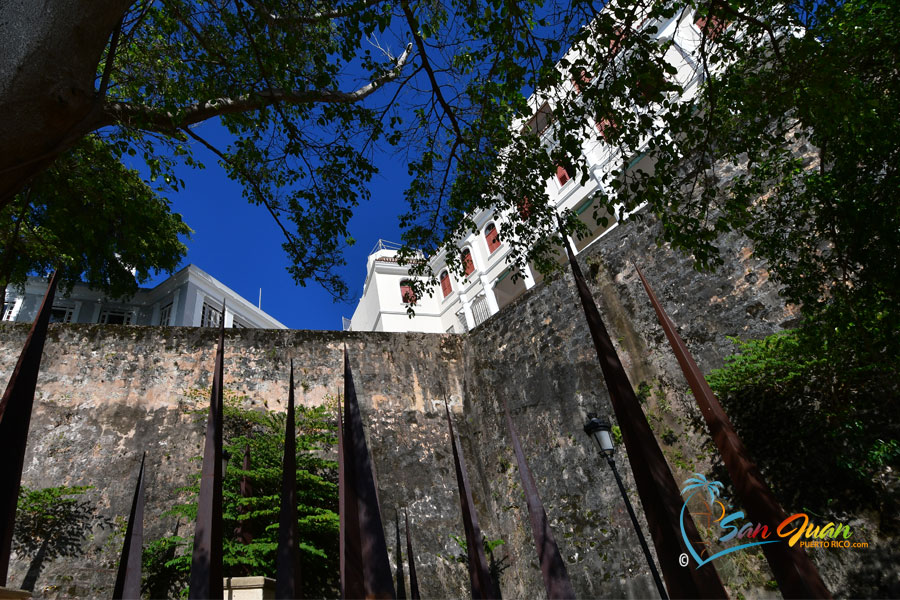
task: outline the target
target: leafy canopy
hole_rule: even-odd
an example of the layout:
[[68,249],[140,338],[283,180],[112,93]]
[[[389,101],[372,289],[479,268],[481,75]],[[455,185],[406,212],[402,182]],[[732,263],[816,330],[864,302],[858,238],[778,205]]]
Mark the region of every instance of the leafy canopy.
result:
[[113,297],[133,296],[139,283],[149,279],[153,271],[173,271],[187,252],[181,238],[192,233],[178,214],[171,213],[169,202],[142,180],[136,171],[125,168],[120,161],[121,150],[95,136],[88,136],[58,159],[50,168],[39,175],[12,202],[0,210],[0,290],[5,290],[8,285],[23,285],[29,273],[49,271],[59,267],[64,288],[81,280]]

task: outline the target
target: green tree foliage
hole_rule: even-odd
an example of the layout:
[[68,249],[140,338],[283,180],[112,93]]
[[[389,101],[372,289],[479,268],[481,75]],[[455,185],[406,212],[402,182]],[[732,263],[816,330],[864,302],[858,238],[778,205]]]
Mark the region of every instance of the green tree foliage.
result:
[[180,238],[191,232],[179,215],[171,212],[169,203],[141,179],[137,172],[125,168],[120,161],[122,148],[107,143],[95,136],[88,136],[63,155],[48,169],[35,178],[15,200],[0,210],[0,293],[9,285],[22,285],[31,272],[45,273],[59,266],[63,289],[81,280],[113,297],[133,296],[139,283],[145,281],[156,271],[172,272],[185,255],[186,249]]
[[740,353],[727,359],[725,368],[711,372],[709,382],[754,458],[758,461],[786,510],[825,512],[831,514],[877,508],[887,523],[893,521],[896,527],[900,492],[896,485],[896,473],[900,465],[900,387],[895,376],[900,368],[900,353],[887,354],[868,344],[858,325],[846,321],[839,330],[830,323],[810,324],[760,340],[738,343]]
[[[284,438],[285,414],[246,407],[246,398],[226,393],[224,431],[224,446],[230,457],[223,484],[224,522],[224,563],[226,576],[275,576],[275,554],[277,547]],[[308,596],[334,596],[337,589],[338,564],[337,465],[332,452],[337,440],[333,407],[325,406],[310,408],[299,406],[296,413],[297,431],[297,451],[298,519],[304,592]],[[192,537],[176,534],[150,543],[144,550],[145,590],[165,594],[184,591],[190,569]],[[199,482],[184,489],[190,494],[190,501],[173,507],[169,514],[177,516],[180,524],[193,524],[197,513]],[[241,496],[241,479],[245,477],[252,487],[252,496]],[[250,445],[250,469],[242,470],[244,450]],[[208,392],[198,390],[190,394],[198,399],[208,396]],[[195,411],[198,416],[205,415],[205,411]]]

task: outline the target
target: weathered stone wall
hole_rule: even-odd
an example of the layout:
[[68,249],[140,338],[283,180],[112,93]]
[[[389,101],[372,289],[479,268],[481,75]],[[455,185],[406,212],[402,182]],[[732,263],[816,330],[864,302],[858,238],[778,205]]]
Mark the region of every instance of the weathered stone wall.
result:
[[[582,431],[587,412],[612,413],[571,276],[565,275],[538,286],[467,335],[228,330],[226,340],[226,387],[272,409],[283,407],[288,358],[298,367],[298,401],[316,405],[342,387],[341,346],[347,343],[379,482],[379,493],[391,548],[395,507],[409,507],[422,592],[429,597],[466,597],[468,580],[462,565],[446,558],[461,552],[449,535],[463,535],[442,401],[447,397],[456,415],[483,530],[488,538],[506,541],[494,554],[502,563],[501,587],[506,598],[537,597],[544,595],[514,458],[508,444],[501,403],[507,400],[579,597],[652,597],[652,582],[612,476],[597,458]],[[209,385],[216,333],[209,329],[54,325],[45,350],[23,482],[33,488],[64,484],[96,486],[89,496],[106,515],[126,515],[141,449],[148,449],[148,540],[172,531],[175,523],[160,516],[173,502],[173,493],[199,466],[188,459],[200,452],[203,425],[185,411],[194,405],[186,392]],[[725,336],[758,337],[778,329],[795,315],[783,305],[761,267],[737,238],[722,241],[728,268],[712,276],[695,273],[687,260],[654,245],[655,225],[631,220],[606,235],[581,261],[621,356],[678,481],[710,464],[691,419],[697,412],[630,262],[639,263],[705,371],[720,365],[733,348]],[[119,541],[97,525],[81,558],[50,561],[37,583],[43,596],[107,596],[110,590]],[[0,327],[0,378],[8,378],[28,328],[22,324]],[[733,588],[770,579],[757,563],[733,566],[723,560],[719,571]],[[634,487],[627,459],[620,451],[618,463],[628,488]],[[10,583],[19,583],[28,565],[15,563]]]

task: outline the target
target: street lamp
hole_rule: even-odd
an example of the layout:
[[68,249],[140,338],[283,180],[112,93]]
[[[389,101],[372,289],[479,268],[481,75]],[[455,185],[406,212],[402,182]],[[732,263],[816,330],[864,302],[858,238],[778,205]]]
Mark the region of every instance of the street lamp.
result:
[[600,452],[606,459],[614,475],[650,569],[660,595],[663,600],[668,600],[668,596],[653,559],[616,466],[614,458],[615,448],[612,432],[612,428],[608,420],[600,419],[593,413],[588,413],[588,421],[584,427],[585,433],[596,442]]
[[226,450],[223,449],[221,463],[221,469],[222,477],[224,478],[230,458],[230,453]]

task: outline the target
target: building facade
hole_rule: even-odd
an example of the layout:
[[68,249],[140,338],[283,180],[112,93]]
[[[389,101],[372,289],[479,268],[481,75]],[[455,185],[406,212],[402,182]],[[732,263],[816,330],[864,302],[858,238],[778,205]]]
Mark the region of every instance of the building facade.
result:
[[[109,300],[101,292],[91,289],[85,284],[76,284],[68,295],[58,293],[51,311],[51,322],[209,327],[218,327],[224,318],[225,327],[272,329],[287,329],[284,325],[195,265],[188,265],[152,289],[140,288],[134,296],[125,300]],[[21,291],[11,286],[7,290],[1,320],[32,322],[36,316],[47,287],[47,279],[40,277],[30,277]],[[224,315],[222,311],[223,299],[225,303]]]
[[[352,317],[343,328],[359,331],[464,333],[479,325],[541,280],[541,274],[527,264],[522,272],[513,270],[506,260],[510,250],[505,229],[510,217],[493,210],[485,210],[473,217],[478,231],[469,235],[460,246],[465,267],[465,277],[459,278],[448,269],[443,253],[427,258],[439,280],[426,298],[411,298],[406,282],[409,277],[408,269],[398,264],[396,257],[399,245],[380,240],[368,257],[362,296]],[[607,225],[598,224],[595,214],[594,192],[601,191],[606,176],[627,161],[626,172],[641,170],[652,175],[653,167],[644,146],[634,156],[624,157],[618,147],[606,141],[604,132],[610,124],[600,121],[591,124],[592,135],[582,139],[582,149],[591,175],[584,185],[562,167],[546,183],[546,194],[557,212],[572,210],[591,232],[582,239],[568,238],[576,256],[618,225],[617,217],[628,218],[616,207],[614,214],[606,214]],[[673,41],[665,57],[678,70],[674,77],[682,88],[686,99],[694,95],[703,75],[693,58],[703,39],[706,20],[698,17],[684,19],[677,15],[665,21],[647,19],[640,28],[656,27],[655,38],[660,42]],[[558,99],[533,97],[529,101],[533,111],[531,119],[512,125],[524,135],[539,135],[545,146],[552,146],[553,111]],[[579,90],[573,80],[560,96],[565,97]],[[415,317],[408,316],[409,300],[414,300]],[[570,50],[568,59],[578,50]]]

